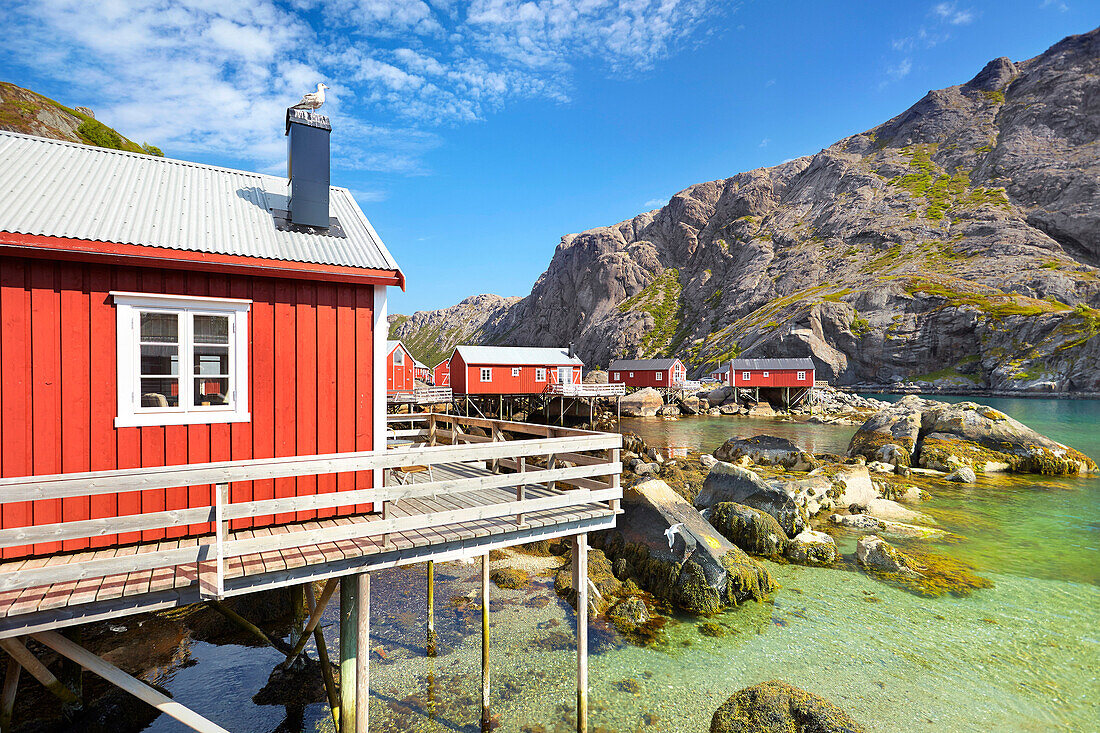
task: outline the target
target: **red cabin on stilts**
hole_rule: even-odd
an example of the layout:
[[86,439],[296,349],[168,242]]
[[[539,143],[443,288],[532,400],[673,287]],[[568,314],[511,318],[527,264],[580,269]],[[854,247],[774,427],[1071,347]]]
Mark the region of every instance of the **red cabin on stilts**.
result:
[[540,394],[550,385],[564,383],[580,384],[582,379],[583,362],[564,348],[523,347],[457,346],[449,359],[450,385],[454,394],[485,395]]
[[611,362],[608,371],[608,383],[621,383],[631,387],[676,387],[686,379],[686,368],[678,358],[660,358],[658,359],[622,359]]
[[[325,181],[291,181],[292,192],[315,186],[303,200],[325,202],[319,218],[308,217],[283,178],[0,131],[0,469],[2,477],[40,475],[385,449],[385,346],[387,286],[404,284],[400,270],[347,189],[332,187]],[[210,485],[3,504],[0,529],[213,505]],[[378,485],[372,472],[231,483],[230,503],[366,488]],[[200,524],[4,549],[5,559],[207,533],[212,525]],[[289,110],[286,129],[302,124],[328,141],[327,117]],[[369,510],[368,505],[299,512],[296,520]],[[294,520],[292,515],[232,521],[233,529]]]
[[442,361],[434,367],[433,374],[434,386],[443,387],[450,387],[450,360],[449,358]]
[[811,358],[766,358],[764,359],[736,359],[731,361],[729,367],[729,384],[736,387],[810,387],[814,386],[815,368]]

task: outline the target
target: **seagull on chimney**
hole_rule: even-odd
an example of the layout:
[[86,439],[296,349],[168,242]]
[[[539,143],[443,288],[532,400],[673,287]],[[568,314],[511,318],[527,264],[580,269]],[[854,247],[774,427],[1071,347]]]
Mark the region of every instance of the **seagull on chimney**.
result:
[[307,93],[302,97],[301,101],[291,107],[293,109],[301,109],[314,111],[320,108],[325,102],[325,90],[329,88],[323,83],[318,83],[316,92]]

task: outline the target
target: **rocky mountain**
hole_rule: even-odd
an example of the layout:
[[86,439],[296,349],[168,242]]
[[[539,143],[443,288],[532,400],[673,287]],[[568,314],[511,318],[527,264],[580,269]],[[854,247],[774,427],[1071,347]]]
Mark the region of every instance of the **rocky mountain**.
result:
[[813,155],[686,188],[662,207],[611,226],[565,236],[528,297],[515,301],[481,295],[444,310],[395,317],[391,334],[441,354],[462,340],[519,345],[556,345],[574,341],[588,366],[606,365],[612,358],[676,354],[698,374],[735,356],[813,356],[822,377],[840,384],[917,380],[970,388],[1063,391],[1100,390],[1100,109],[1100,31],[1066,38],[1036,58],[1020,62],[996,58],[965,84],[931,92],[901,115]]
[[147,143],[140,145],[126,138],[110,127],[97,120],[92,110],[86,107],[69,108],[49,98],[7,82],[0,82],[0,130],[16,132],[97,146],[153,155],[162,156],[160,149]]

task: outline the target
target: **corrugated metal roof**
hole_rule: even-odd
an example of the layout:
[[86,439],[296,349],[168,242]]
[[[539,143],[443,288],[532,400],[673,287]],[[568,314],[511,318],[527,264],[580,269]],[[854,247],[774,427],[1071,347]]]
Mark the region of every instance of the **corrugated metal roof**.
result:
[[814,364],[811,358],[764,358],[760,359],[733,359],[730,364],[734,370],[785,369],[815,369]]
[[613,361],[610,365],[608,370],[668,370],[674,365],[677,359],[673,358],[666,358],[664,359],[622,359]]
[[339,221],[347,237],[277,230],[271,210],[287,208],[287,180],[283,178],[0,131],[0,231],[29,235],[48,236],[338,266],[400,270],[347,188],[330,187],[330,211]]
[[528,365],[584,365],[578,357],[568,357],[568,349],[560,348],[528,347],[501,347],[460,345],[455,348],[467,365],[483,364]]
[[414,366],[417,368],[424,369],[428,369],[427,365],[414,358]]

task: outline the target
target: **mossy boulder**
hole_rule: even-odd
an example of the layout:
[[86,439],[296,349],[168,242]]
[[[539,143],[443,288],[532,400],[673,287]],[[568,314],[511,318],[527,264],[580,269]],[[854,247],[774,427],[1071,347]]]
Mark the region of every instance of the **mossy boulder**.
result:
[[1046,437],[999,411],[976,402],[944,403],[907,397],[897,403],[880,411],[866,421],[854,435],[849,446],[849,455],[875,459],[882,447],[888,443],[895,443],[912,451],[913,465],[951,472],[963,464],[978,472],[1009,470],[1014,472],[1053,475],[1077,475],[1097,472],[1096,462],[1076,450]]
[[750,469],[720,461],[710,470],[694,503],[698,509],[711,508],[725,502],[731,502],[754,508],[774,517],[786,536],[793,536],[805,527],[807,521],[806,508],[798,504],[792,495],[779,485],[771,485]]
[[729,698],[712,716],[710,733],[863,733],[866,729],[838,707],[823,698],[779,680],[771,680],[741,690]]
[[876,536],[872,535],[860,539],[857,549],[857,558],[861,567],[879,579],[921,596],[928,597],[940,597],[948,594],[960,597],[968,596],[975,590],[992,587],[992,581],[978,575],[972,566],[954,558],[924,551],[915,547],[906,547],[904,552]]
[[759,435],[749,438],[734,437],[728,440],[713,453],[718,460],[732,463],[746,457],[753,463],[760,465],[779,466],[789,470],[808,471],[816,467],[817,463],[814,457],[788,439],[766,435]]
[[528,588],[531,583],[530,575],[525,571],[520,569],[507,567],[498,567],[491,570],[488,578],[496,585],[501,588],[514,589],[521,589]]
[[830,565],[836,561],[838,552],[835,540],[829,535],[823,532],[806,529],[788,542],[786,550],[786,558],[794,563],[808,565]]
[[776,519],[769,514],[755,508],[732,502],[723,502],[711,507],[706,519],[727,539],[750,554],[774,558],[783,556],[787,545],[788,537]]
[[775,588],[775,583],[764,567],[726,539],[687,502],[661,480],[647,479],[625,490],[622,506],[624,512],[614,529],[597,534],[592,541],[612,560],[621,580],[632,580],[643,590],[685,612],[708,615],[750,599],[762,599]]
[[[611,562],[602,550],[589,548],[588,553],[588,577],[599,594],[589,592],[589,615],[594,616],[605,613],[621,592],[622,583],[614,574]],[[566,555],[568,561],[559,568],[555,576],[555,590],[575,608],[577,596],[573,585],[572,548]]]

